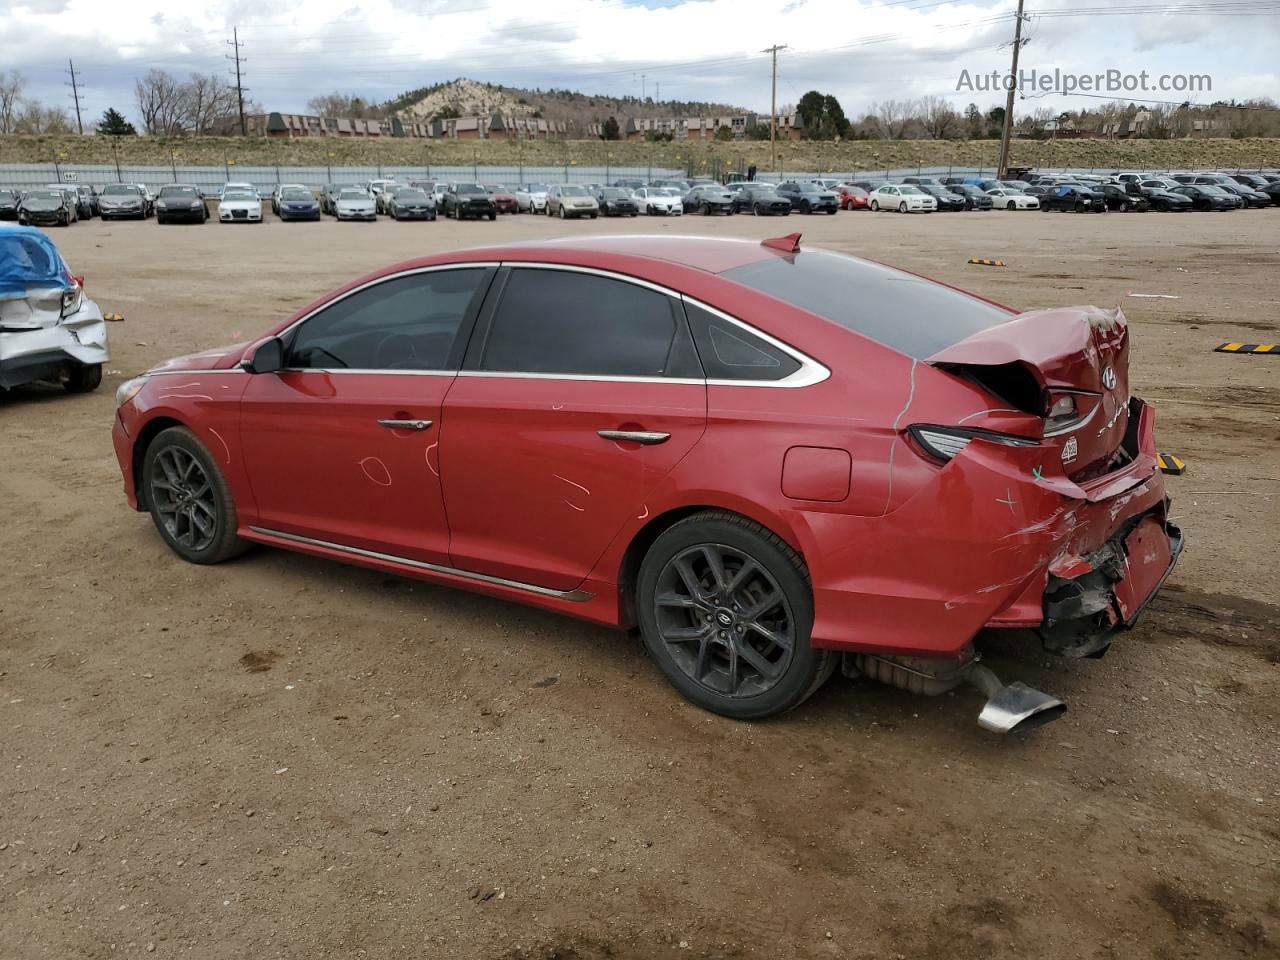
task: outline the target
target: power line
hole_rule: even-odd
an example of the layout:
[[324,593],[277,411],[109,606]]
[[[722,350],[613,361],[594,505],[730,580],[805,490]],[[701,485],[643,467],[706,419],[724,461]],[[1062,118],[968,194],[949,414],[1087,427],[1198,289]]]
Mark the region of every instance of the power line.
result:
[[233,40],[226,43],[233,46],[234,54],[225,58],[229,60],[234,60],[235,67],[234,72],[237,94],[240,130],[242,136],[247,136],[247,127],[244,108],[244,96],[245,88],[243,87],[241,66],[243,59],[240,54],[240,44],[238,40],[238,27],[234,27],[233,32]]
[[78,132],[83,136],[83,128],[81,116],[81,106],[78,85],[78,78],[74,66],[73,61],[69,59],[69,70],[64,72],[68,73],[71,79],[63,85],[71,87],[72,91],[71,95],[74,101],[76,114]]

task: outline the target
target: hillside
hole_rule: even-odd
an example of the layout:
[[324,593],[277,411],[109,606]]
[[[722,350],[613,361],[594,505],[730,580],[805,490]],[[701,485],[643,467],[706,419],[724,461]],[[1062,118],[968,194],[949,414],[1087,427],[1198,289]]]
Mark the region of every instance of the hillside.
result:
[[[189,164],[370,165],[481,164],[656,166],[682,167],[697,172],[716,167],[733,171],[755,163],[763,173],[770,169],[768,142],[674,142],[666,143],[581,141],[428,141],[404,139],[289,139],[190,137],[0,136],[0,163],[68,163],[95,164]],[[1012,154],[1014,164],[1106,169],[1237,168],[1280,167],[1280,139],[1258,139],[1013,141]],[[830,172],[923,166],[993,167],[999,150],[996,141],[910,141],[785,142],[778,145],[782,170]]]
[[669,118],[749,113],[743,108],[729,105],[700,102],[642,100],[638,97],[620,98],[588,95],[568,90],[531,90],[478,82],[467,78],[460,78],[448,83],[437,84],[407,92],[380,107],[386,113],[429,119],[448,109],[464,116],[497,112],[520,117],[541,117],[550,121],[565,122],[572,134],[581,135],[591,123],[601,122],[612,114],[621,122],[627,117],[635,116]]

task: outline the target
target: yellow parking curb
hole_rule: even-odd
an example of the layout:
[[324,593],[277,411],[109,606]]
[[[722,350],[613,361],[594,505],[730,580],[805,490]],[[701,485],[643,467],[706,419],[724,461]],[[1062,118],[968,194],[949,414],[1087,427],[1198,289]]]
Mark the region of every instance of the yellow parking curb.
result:
[[981,258],[969,258],[968,263],[972,265],[980,265],[1000,267],[1005,267],[1005,262],[1001,260],[997,260]]
[[1249,344],[1232,342],[1222,344],[1215,348],[1213,352],[1222,352],[1252,354],[1262,354],[1275,353],[1280,356],[1280,345],[1274,344]]
[[1185,462],[1175,455],[1164,453],[1158,453],[1157,458],[1157,462],[1160,472],[1171,475],[1180,475],[1186,472],[1186,466]]

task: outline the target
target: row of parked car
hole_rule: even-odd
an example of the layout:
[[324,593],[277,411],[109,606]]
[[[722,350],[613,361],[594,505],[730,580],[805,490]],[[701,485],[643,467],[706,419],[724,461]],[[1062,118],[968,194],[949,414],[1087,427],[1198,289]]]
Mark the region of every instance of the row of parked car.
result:
[[1165,175],[1119,172],[1109,175],[1025,175],[1021,178],[1001,180],[976,177],[945,177],[909,176],[895,182],[869,179],[836,185],[843,206],[902,212],[920,212],[999,209],[1084,212],[1209,211],[1280,205],[1280,174],[1176,173]]
[[438,216],[495,220],[501,214],[529,213],[558,217],[717,215],[833,214],[842,209],[915,213],[1002,210],[1031,210],[1085,212],[1220,211],[1251,207],[1280,206],[1280,174],[1204,172],[1155,174],[1118,172],[1113,174],[1035,175],[1003,180],[973,176],[907,176],[900,179],[738,181],[724,184],[708,179],[617,179],[611,184],[517,184],[378,179],[357,183],[331,183],[318,192],[301,183],[279,184],[265,201],[252,182],[228,182],[219,190],[212,215],[201,188],[188,184],[166,184],[154,194],[143,184],[110,184],[97,191],[81,184],[52,184],[24,192],[0,188],[0,218],[36,225],[66,225],[91,217],[207,221],[214,214],[220,222],[262,222],[265,202],[280,220],[318,220],[325,214],[340,220],[435,220]]

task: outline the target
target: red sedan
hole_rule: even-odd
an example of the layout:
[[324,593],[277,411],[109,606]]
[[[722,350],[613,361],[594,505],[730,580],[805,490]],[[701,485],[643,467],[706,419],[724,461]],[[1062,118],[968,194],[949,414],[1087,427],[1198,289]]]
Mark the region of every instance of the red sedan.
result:
[[842,184],[834,188],[838,196],[839,209],[850,210],[869,209],[870,198],[868,192],[860,187],[849,184]]
[[252,342],[170,361],[120,387],[113,437],[129,504],[150,513],[161,536],[186,561],[215,564],[257,542],[488,593],[640,632],[660,669],[690,701],[733,718],[767,717],[800,704],[838,668],[932,695],[969,681],[988,697],[979,722],[1000,732],[1045,721],[1065,710],[1060,701],[1015,682],[1005,687],[975,658],[973,639],[982,628],[1032,628],[1052,654],[1094,657],[1135,620],[1173,567],[1181,545],[1156,464],[1152,408],[1128,393],[1128,330],[1120,312],[1078,307],[1022,313],[888,266],[799,245],[799,235],[767,241],[642,236],[459,251],[400,264],[347,284]]
[[518,214],[518,206],[516,196],[504,186],[496,184],[486,184],[485,188],[489,193],[497,208],[499,214]]

